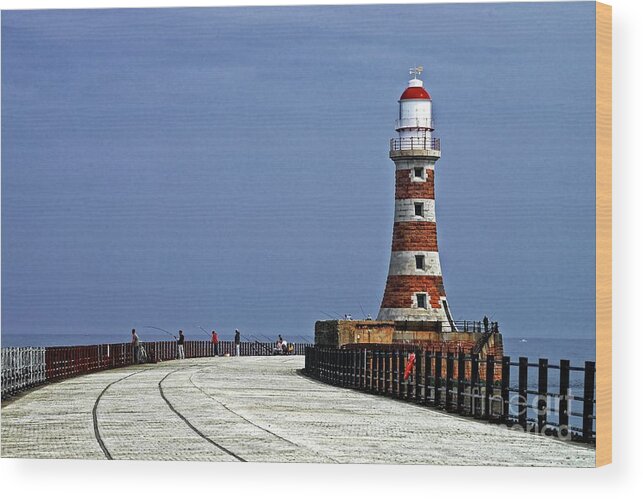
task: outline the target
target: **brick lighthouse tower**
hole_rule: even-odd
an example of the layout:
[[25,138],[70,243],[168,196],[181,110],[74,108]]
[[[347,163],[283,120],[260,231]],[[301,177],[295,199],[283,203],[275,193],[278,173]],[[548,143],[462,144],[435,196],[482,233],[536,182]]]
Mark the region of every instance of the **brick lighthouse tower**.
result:
[[399,115],[396,124],[397,137],[390,141],[390,157],[395,164],[395,211],[392,246],[388,277],[378,320],[411,321],[441,321],[443,332],[454,329],[446,298],[438,252],[434,184],[435,164],[441,155],[439,139],[433,137],[432,104],[430,95],[423,87],[423,83],[418,77],[423,69],[419,67],[411,70],[412,78],[399,100]]

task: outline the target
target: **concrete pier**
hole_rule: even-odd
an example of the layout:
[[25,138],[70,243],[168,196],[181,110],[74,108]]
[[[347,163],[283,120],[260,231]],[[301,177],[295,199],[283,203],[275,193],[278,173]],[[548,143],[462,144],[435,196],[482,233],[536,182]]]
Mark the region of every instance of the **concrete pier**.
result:
[[298,374],[304,363],[302,356],[202,358],[123,368],[95,373],[44,386],[2,405],[1,457],[224,461],[481,465],[564,466],[594,467],[595,450],[588,446],[568,443],[455,416],[424,407],[318,383]]

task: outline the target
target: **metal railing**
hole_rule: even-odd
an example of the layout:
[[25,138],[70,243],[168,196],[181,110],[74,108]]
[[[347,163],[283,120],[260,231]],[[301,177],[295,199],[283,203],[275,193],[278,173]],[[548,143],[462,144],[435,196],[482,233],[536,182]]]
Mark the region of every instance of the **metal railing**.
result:
[[[44,347],[17,347],[1,348],[1,391],[3,400],[22,391],[47,382],[113,368],[122,367],[145,362],[156,362],[176,359],[178,355],[177,342],[141,342],[137,355],[131,343],[124,343],[78,346]],[[192,358],[231,355],[236,355],[235,341],[219,341],[217,347],[209,341],[185,341],[184,346],[185,358]],[[241,342],[239,348],[241,356],[266,356],[275,354],[277,343]],[[293,347],[289,355],[303,355],[309,343],[290,343]]]
[[416,150],[431,150],[440,151],[440,138],[435,138],[408,137],[404,138],[395,138],[390,140],[390,150],[393,151]]
[[5,392],[12,392],[13,393],[25,390],[44,382],[46,378],[45,363],[45,347],[12,347],[1,349],[1,376],[2,398],[5,399]]
[[386,349],[347,349],[312,347],[306,349],[304,374],[329,384],[357,389],[431,406],[461,415],[522,428],[526,431],[572,440],[595,442],[595,361],[586,361],[583,367],[571,367],[569,360],[561,360],[559,365],[550,365],[546,358],[532,364],[523,356],[515,363],[507,356],[497,359],[490,355],[482,358],[476,354],[422,350],[406,348],[392,349],[389,344]]
[[404,321],[395,321],[395,329],[399,331],[424,331],[447,332],[495,333],[499,332],[499,323],[495,321],[489,321],[485,324],[484,320],[480,321],[472,320],[431,321],[421,320],[414,321],[412,320],[406,320]]

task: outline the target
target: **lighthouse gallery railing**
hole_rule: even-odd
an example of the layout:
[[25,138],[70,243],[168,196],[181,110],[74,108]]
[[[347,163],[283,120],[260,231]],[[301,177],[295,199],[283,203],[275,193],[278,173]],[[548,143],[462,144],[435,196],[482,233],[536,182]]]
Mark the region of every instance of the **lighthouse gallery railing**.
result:
[[390,151],[416,150],[431,150],[440,151],[440,138],[416,137],[406,137],[404,138],[395,138],[390,140]]

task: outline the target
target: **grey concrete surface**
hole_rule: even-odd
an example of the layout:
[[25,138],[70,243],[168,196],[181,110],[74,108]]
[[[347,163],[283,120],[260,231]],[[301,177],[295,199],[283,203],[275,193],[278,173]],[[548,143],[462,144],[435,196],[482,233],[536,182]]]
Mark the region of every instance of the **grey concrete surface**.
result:
[[326,385],[303,377],[296,371],[303,367],[303,357],[225,357],[165,362],[157,365],[132,367],[92,374],[41,387],[3,406],[1,415],[2,457],[224,461],[477,465],[567,466],[594,466],[595,452],[593,448],[511,430],[403,402]]

